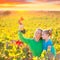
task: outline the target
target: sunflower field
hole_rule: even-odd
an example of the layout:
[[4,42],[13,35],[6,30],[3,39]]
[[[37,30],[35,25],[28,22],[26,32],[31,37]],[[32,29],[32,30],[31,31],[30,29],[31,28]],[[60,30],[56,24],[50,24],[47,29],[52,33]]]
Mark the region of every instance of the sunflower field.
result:
[[18,22],[21,17],[25,18],[24,19],[23,21],[24,27],[26,31],[27,32],[23,35],[28,38],[33,38],[35,30],[36,30],[36,28],[48,29],[52,29],[53,32],[52,37],[53,43],[56,49],[57,53],[56,60],[59,60],[60,56],[60,12],[58,11],[59,12],[55,11],[0,11],[0,60],[49,60],[47,58],[49,57],[45,56],[43,58],[39,57],[40,58],[36,57],[32,56],[32,55],[31,51],[30,51],[28,46],[24,43],[19,40],[18,35],[19,26]]

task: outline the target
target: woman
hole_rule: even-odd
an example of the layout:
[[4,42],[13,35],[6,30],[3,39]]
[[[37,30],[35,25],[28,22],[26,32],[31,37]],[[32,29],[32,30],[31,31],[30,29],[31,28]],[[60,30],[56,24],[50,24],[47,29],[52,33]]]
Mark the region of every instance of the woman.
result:
[[22,33],[23,29],[23,25],[20,25],[20,29],[18,33],[19,38],[20,40],[28,45],[31,51],[33,56],[35,56],[39,57],[41,54],[43,50],[43,41],[41,37],[42,37],[42,30],[41,29],[37,29],[35,33],[34,34],[34,38],[25,38]]

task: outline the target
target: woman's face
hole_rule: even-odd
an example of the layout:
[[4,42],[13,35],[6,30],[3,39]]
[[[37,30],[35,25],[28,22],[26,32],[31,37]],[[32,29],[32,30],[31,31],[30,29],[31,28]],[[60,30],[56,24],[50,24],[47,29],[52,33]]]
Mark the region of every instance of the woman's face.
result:
[[38,40],[42,37],[42,31],[38,30],[35,32],[35,39]]

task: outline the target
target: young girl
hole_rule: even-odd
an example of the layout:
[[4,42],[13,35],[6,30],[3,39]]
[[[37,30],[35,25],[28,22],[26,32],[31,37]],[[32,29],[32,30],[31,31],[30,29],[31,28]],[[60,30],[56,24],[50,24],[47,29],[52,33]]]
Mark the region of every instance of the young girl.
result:
[[42,35],[42,30],[41,29],[37,29],[34,35],[34,38],[25,38],[23,35],[24,32],[23,25],[20,24],[19,26],[19,30],[18,35],[20,40],[28,45],[31,51],[33,56],[38,56],[39,58],[43,50],[43,40],[41,39]]
[[53,43],[50,37],[51,37],[52,33],[52,30],[44,30],[42,33],[42,38],[44,39],[43,44],[43,51],[46,50],[46,51],[50,50],[51,53],[55,56],[56,56],[56,51],[53,45]]

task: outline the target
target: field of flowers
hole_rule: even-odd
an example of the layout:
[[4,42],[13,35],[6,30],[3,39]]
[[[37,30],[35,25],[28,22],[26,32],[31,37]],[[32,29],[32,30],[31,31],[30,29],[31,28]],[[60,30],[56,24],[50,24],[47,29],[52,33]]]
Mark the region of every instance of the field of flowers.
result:
[[15,12],[17,11],[13,11],[9,12],[11,11],[7,11],[5,12],[1,11],[0,14],[0,60],[41,60],[41,59],[44,60],[46,60],[44,58],[42,59],[40,56],[40,58],[32,56],[32,53],[30,51],[28,46],[24,43],[20,41],[19,42],[18,34],[19,26],[18,22],[21,17],[25,18],[24,19],[23,21],[24,27],[26,31],[27,32],[23,35],[28,38],[33,38],[34,33],[36,29],[37,28],[48,29],[52,29],[53,32],[52,37],[53,42],[57,52],[56,60],[59,60],[60,54],[60,12],[49,12],[37,11],[33,12],[35,11],[28,11],[30,12],[26,11],[20,11],[22,12],[19,11]]

